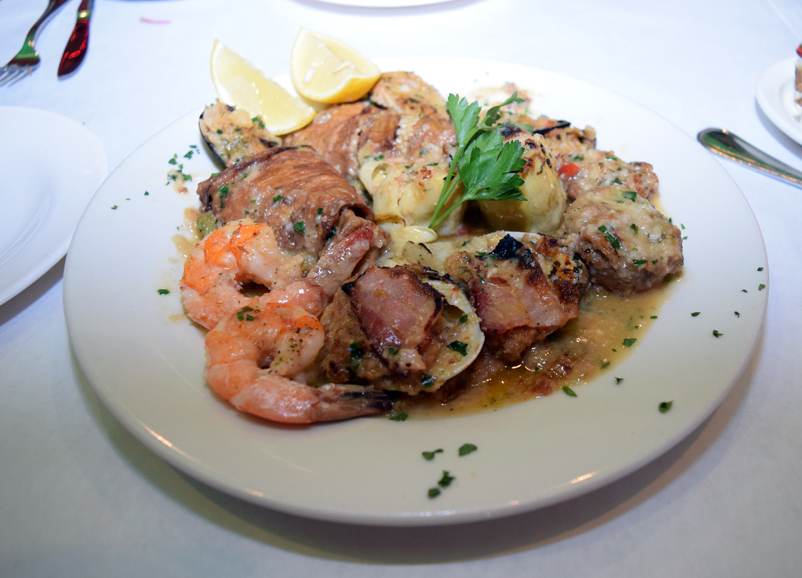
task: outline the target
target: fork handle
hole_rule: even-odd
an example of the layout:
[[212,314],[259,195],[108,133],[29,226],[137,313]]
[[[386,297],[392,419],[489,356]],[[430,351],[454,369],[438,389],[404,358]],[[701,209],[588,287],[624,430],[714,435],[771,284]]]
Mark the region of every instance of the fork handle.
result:
[[34,48],[36,38],[41,28],[55,13],[60,7],[69,0],[49,0],[47,8],[37,21],[33,25],[30,29],[27,35],[22,49],[17,56],[30,57],[36,57],[38,55]]

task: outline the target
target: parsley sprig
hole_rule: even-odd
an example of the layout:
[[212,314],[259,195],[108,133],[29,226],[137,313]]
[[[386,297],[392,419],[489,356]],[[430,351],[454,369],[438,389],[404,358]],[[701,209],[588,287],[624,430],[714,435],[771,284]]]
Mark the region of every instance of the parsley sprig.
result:
[[[514,94],[499,105],[490,108],[480,123],[479,118],[481,108],[476,101],[469,103],[457,94],[450,94],[447,100],[447,109],[454,123],[457,141],[457,147],[431,220],[429,226],[435,230],[454,209],[464,202],[472,200],[526,200],[518,188],[525,183],[517,173],[525,164],[522,147],[518,141],[505,142],[496,124],[500,116],[500,109],[510,103],[523,101]],[[464,193],[447,209],[443,210],[460,182],[464,184]]]

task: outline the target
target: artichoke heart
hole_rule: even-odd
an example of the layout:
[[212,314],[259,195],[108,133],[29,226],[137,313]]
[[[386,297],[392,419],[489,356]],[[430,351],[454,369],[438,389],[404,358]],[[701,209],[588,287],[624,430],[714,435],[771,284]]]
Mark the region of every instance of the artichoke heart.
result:
[[526,163],[519,173],[524,181],[521,190],[526,201],[477,201],[485,218],[494,229],[501,230],[553,234],[559,227],[567,205],[567,196],[555,168],[553,157],[544,146],[542,135],[536,134],[523,138],[516,136],[524,149],[523,157]]
[[[406,165],[403,161],[371,161],[364,164],[361,169],[360,176],[365,187],[373,198],[373,207],[377,224],[396,223],[406,226],[415,226],[428,227],[443,186],[443,181],[448,172],[448,162],[444,159],[430,161],[428,157],[421,156],[413,162]],[[466,207],[460,206],[451,213],[446,221],[439,229],[439,234],[448,234],[458,227]]]

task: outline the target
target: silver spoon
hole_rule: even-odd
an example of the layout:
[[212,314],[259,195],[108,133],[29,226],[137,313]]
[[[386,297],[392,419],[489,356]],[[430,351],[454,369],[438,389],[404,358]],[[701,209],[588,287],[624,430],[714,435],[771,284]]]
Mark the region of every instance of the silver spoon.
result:
[[798,187],[802,188],[802,173],[763,152],[734,134],[723,129],[707,128],[698,133],[697,138],[700,143],[715,153],[735,161],[740,162],[767,173],[777,178],[785,180]]

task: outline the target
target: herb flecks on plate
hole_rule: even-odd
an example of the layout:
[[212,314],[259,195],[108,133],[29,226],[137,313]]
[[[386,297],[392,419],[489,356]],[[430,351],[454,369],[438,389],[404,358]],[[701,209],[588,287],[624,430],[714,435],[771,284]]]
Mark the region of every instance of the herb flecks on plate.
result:
[[459,456],[464,456],[470,454],[478,449],[476,445],[469,443],[465,443],[459,448],[458,453]]

